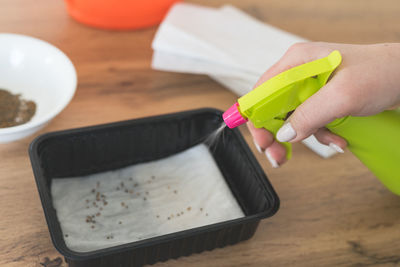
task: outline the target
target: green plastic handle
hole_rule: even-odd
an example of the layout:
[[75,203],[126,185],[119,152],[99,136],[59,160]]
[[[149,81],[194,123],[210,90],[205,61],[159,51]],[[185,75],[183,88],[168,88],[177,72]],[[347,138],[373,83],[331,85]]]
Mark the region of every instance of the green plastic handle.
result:
[[[295,109],[308,98],[325,85],[329,77],[341,62],[341,56],[338,51],[334,51],[328,56],[293,68],[281,73],[265,82],[247,94],[238,99],[239,108],[242,115],[252,121],[256,128],[265,128],[275,135],[284,123],[289,113]],[[287,148],[287,159],[291,158],[292,151],[290,143],[281,143]]]

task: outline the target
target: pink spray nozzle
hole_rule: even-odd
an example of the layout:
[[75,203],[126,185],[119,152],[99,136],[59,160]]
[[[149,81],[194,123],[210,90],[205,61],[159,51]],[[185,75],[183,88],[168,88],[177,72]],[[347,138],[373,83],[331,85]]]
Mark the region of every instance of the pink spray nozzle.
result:
[[247,123],[247,119],[243,117],[240,113],[238,109],[239,105],[240,104],[236,103],[230,107],[223,115],[223,119],[227,126],[232,129],[245,123],[246,121]]

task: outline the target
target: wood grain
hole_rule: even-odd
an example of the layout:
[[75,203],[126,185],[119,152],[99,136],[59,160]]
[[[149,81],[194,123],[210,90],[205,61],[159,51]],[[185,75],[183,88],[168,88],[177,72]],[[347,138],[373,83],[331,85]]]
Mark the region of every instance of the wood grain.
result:
[[[263,155],[256,155],[279,195],[281,199],[281,208],[275,216],[262,222],[254,238],[241,244],[154,265],[160,266],[400,266],[400,199],[388,192],[349,151],[326,161],[320,158],[301,145],[294,145],[294,159],[279,169],[271,169]],[[116,32],[93,29],[80,25],[68,17],[61,0],[1,0],[0,5],[0,31],[27,34],[49,41],[64,51],[77,67],[79,84],[77,92],[71,104],[39,134],[50,131],[97,124],[203,107],[227,109],[237,97],[205,76],[157,72],[150,69],[152,51],[150,47],[156,28],[133,31]],[[252,0],[246,1],[232,0],[231,3],[263,21],[312,40],[354,43],[400,42],[400,6],[397,0],[348,0],[331,1],[309,0],[300,1],[292,0]],[[35,184],[27,153],[28,146],[33,136],[23,140],[0,146],[0,266],[67,266],[57,257],[62,257],[52,245]],[[213,6],[220,6],[228,2],[220,0],[188,1]],[[256,152],[246,129],[241,129],[255,154]]]

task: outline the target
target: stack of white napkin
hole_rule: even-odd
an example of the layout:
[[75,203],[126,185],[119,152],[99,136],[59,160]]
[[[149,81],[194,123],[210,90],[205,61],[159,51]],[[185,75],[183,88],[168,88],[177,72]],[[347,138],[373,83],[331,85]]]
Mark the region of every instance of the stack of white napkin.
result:
[[[260,76],[280,58],[291,45],[297,42],[305,41],[305,39],[268,25],[253,18],[233,6],[227,5],[220,8],[213,8],[184,3],[180,3],[173,6],[160,26],[153,41],[152,46],[154,50],[152,67],[158,70],[209,75],[212,78],[240,96],[250,91]],[[313,136],[303,141],[309,148],[324,158],[330,157],[336,152],[328,146],[322,145]]]

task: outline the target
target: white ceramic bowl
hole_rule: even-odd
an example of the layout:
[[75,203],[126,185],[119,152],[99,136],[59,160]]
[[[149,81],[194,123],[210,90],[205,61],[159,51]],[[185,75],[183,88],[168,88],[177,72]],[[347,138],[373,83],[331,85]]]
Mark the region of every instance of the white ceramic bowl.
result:
[[41,40],[27,36],[15,34],[0,34],[0,88],[5,89],[15,94],[21,94],[23,99],[35,101],[37,106],[36,113],[30,121],[24,124],[17,126],[5,128],[0,128],[0,143],[5,143],[20,139],[30,135],[34,133],[43,127],[52,119],[64,109],[71,100],[75,92],[77,84],[77,77],[75,69],[72,63],[69,59],[62,51],[50,44]]

